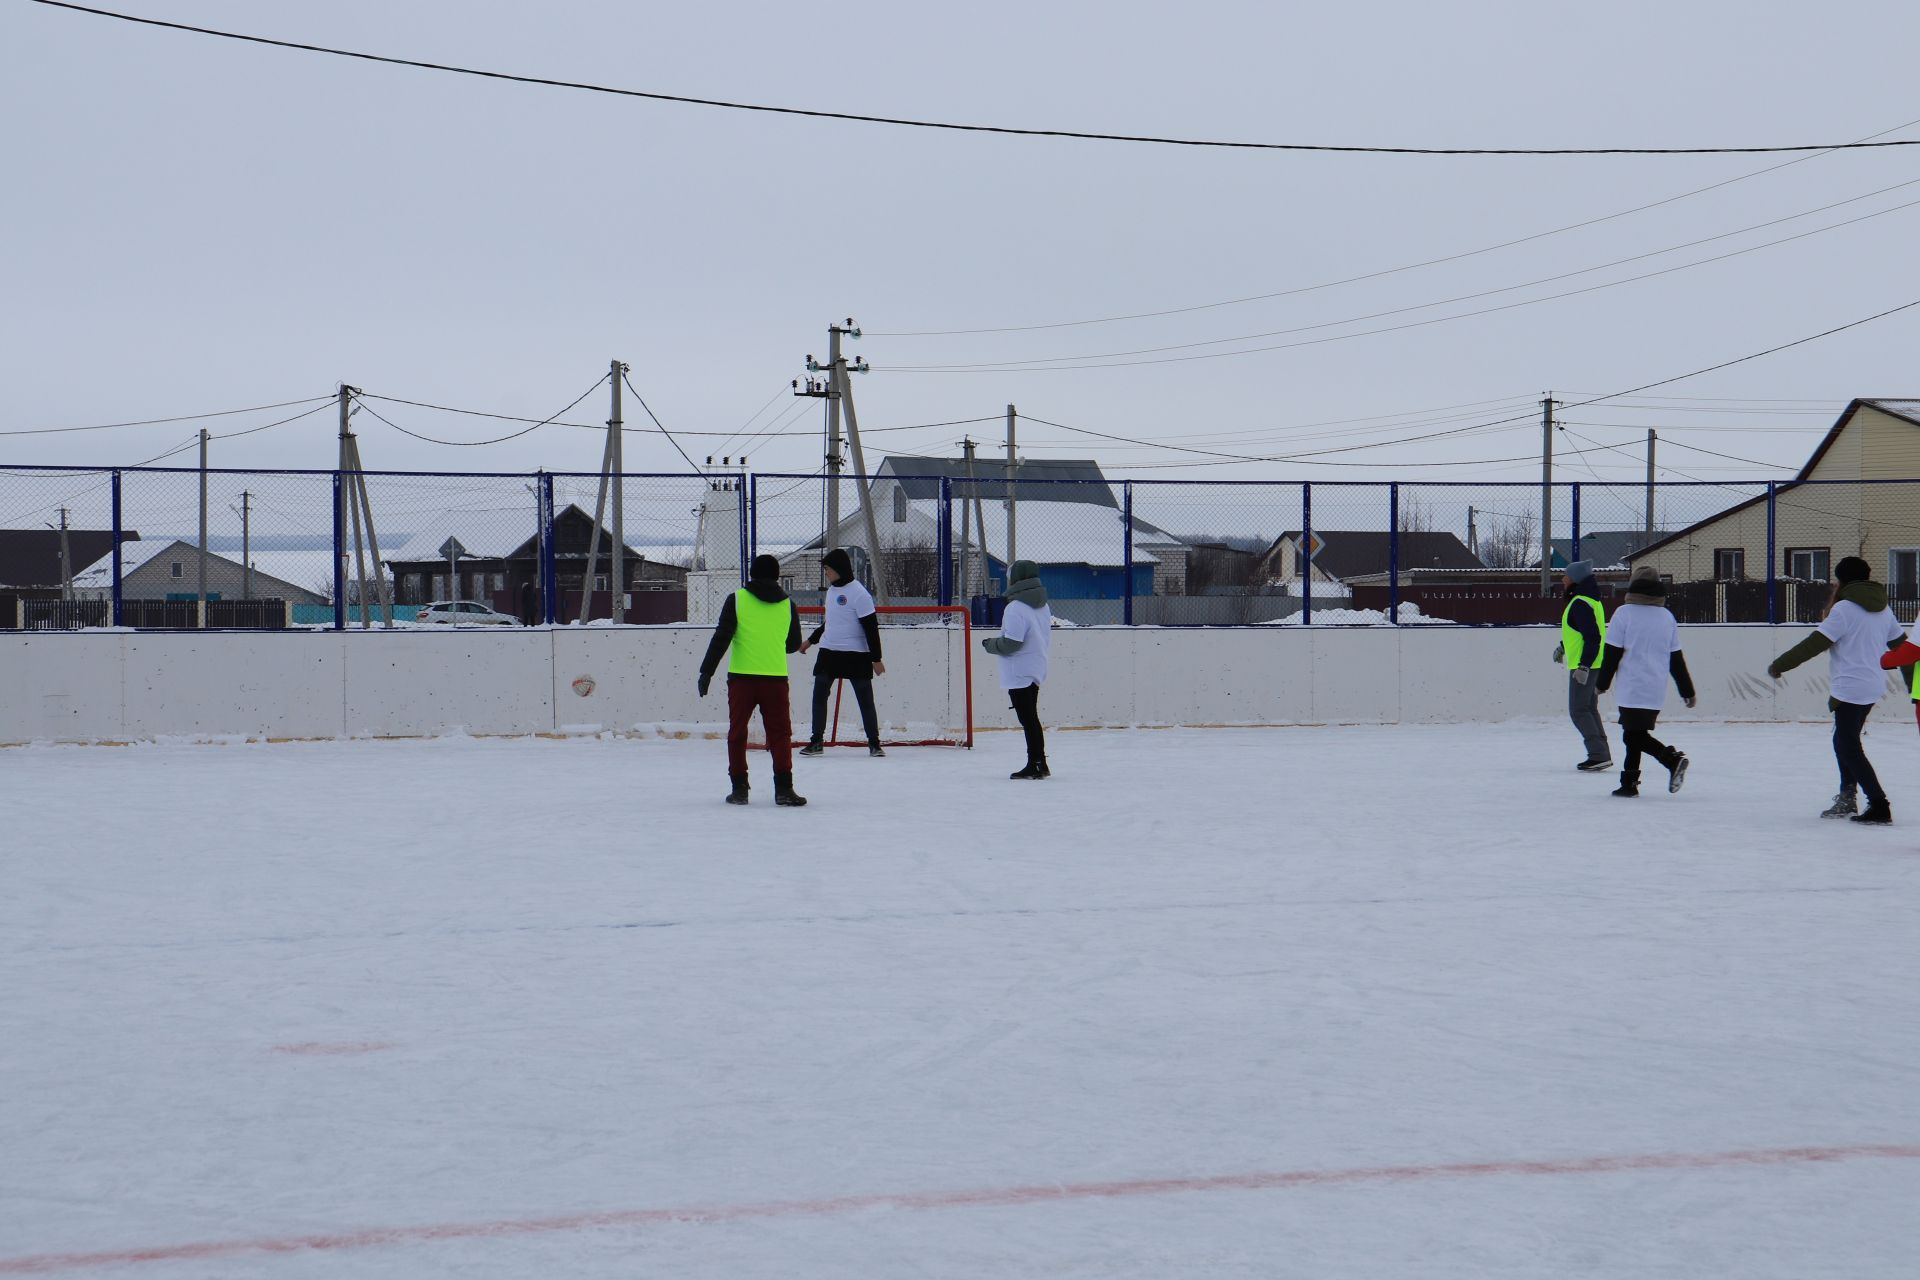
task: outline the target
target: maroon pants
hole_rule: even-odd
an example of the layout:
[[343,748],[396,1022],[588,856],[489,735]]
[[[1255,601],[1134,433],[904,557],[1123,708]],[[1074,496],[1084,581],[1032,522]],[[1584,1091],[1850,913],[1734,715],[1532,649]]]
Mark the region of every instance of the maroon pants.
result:
[[784,677],[729,674],[727,678],[729,715],[728,762],[730,777],[745,778],[748,772],[746,750],[751,719],[756,708],[760,712],[776,775],[792,773],[792,734],[789,699],[789,680]]

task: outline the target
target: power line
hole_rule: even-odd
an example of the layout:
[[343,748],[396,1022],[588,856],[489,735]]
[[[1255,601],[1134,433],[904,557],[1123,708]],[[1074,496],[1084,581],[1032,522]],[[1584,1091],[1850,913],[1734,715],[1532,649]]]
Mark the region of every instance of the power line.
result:
[[21,436],[88,432],[193,421],[265,411],[322,401],[331,401],[334,397],[327,395],[246,408],[153,419],[69,427],[21,429],[0,431],[0,436]]
[[623,371],[622,380],[627,389],[631,392],[662,435],[666,437],[694,473],[699,474],[700,470],[673,436],[663,425]]
[[[1832,231],[1920,205],[1918,199],[1806,231],[1665,268],[1579,288],[1430,319],[1299,341],[1235,350],[1141,360],[1108,359],[1254,340],[1262,337],[1305,332],[1386,317],[1515,290],[1604,269],[1689,246],[1684,245],[1556,276],[1423,304],[1281,330],[1131,351],[1008,361],[942,365],[894,366],[882,372],[917,373],[1051,372],[1124,367],[1228,358],[1404,331],[1517,309],[1623,286],[1703,266]],[[1751,227],[1707,239],[1720,239],[1755,229]]]
[[210,436],[211,440],[221,440],[234,439],[262,432],[309,417],[330,407],[334,397],[324,397],[325,403],[319,404],[300,413],[269,423],[239,431]]
[[285,49],[517,83],[712,108],[941,131],[1186,147],[1291,152],[1447,156],[1562,156],[1755,154],[1877,149],[1920,145],[1920,139],[1836,143],[1690,147],[1460,148],[1293,143],[1199,139],[1044,128],[973,124],[771,105],[679,95],[472,68],[263,37],[143,17],[56,0],[32,0],[46,6],[160,28]]
[[[404,435],[432,444],[451,447],[479,447],[501,443],[527,435],[543,427],[554,423],[584,400],[608,380],[610,374],[602,374],[588,389],[557,413],[541,420],[514,419],[520,421],[528,421],[534,424],[522,430],[488,440],[470,441],[454,441],[437,439],[400,427],[363,402],[369,397],[363,392],[355,398],[367,412],[380,421]],[[374,399],[389,400],[393,398],[374,396]],[[393,401],[401,403],[412,403],[404,401]]]
[[[1467,434],[1534,420],[1531,412],[1457,428],[1393,440],[1303,452],[1298,454],[1265,456],[1234,454],[1161,443],[1074,427],[1023,413],[1024,418],[1074,433],[1217,459],[1214,463],[1166,464],[1170,466],[1216,465],[1220,462],[1245,463],[1303,463],[1320,457]],[[1560,407],[1565,410],[1628,396],[1714,372],[1829,337],[1920,306],[1920,298],[1826,330],[1710,366],[1600,396],[1565,403]],[[1451,463],[1424,463],[1420,466],[1455,465]],[[1406,464],[1348,464],[1352,465],[1402,465]],[[1522,459],[1485,461],[1517,461]]]
[[[982,328],[885,332],[868,330],[866,336],[910,338],[942,336],[972,336],[1080,327],[1171,316],[1253,303],[1345,286],[1488,254],[1655,209],[1816,159],[1819,155],[1804,155],[1797,158],[1637,206],[1479,248],[1311,285],[1299,286],[1271,292],[1166,309],[1048,323]],[[1857,141],[1870,141],[1920,124],[1920,118],[1888,128]]]

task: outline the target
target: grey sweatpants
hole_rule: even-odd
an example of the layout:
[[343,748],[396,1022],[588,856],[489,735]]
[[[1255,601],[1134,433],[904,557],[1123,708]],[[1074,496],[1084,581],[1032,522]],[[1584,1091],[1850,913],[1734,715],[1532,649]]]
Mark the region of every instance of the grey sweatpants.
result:
[[1588,760],[1610,760],[1611,754],[1604,726],[1598,707],[1597,673],[1590,671],[1585,685],[1568,676],[1570,719],[1584,741]]

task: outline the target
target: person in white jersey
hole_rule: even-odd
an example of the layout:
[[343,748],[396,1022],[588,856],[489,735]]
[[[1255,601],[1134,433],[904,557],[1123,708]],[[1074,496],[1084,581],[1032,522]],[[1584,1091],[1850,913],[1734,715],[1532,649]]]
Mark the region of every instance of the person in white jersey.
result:
[[1696,692],[1680,647],[1676,621],[1665,604],[1666,586],[1652,566],[1641,566],[1633,572],[1624,601],[1608,625],[1598,687],[1602,693],[1614,686],[1626,750],[1620,787],[1611,794],[1621,797],[1637,797],[1642,755],[1649,755],[1669,770],[1669,793],[1680,791],[1690,762],[1684,753],[1655,739],[1651,732],[1664,705],[1667,681],[1670,675],[1688,708],[1696,705]]
[[829,582],[824,598],[824,621],[801,646],[800,653],[817,644],[820,649],[815,665],[810,739],[799,753],[804,756],[823,755],[829,701],[835,680],[847,680],[853,687],[871,756],[884,756],[872,684],[874,675],[885,673],[875,602],[867,588],[855,579],[849,552],[835,547],[822,560]]
[[1027,765],[1009,775],[1011,779],[1042,780],[1050,777],[1043,730],[1036,708],[1041,687],[1048,676],[1051,622],[1046,590],[1033,561],[1017,559],[1009,568],[1000,636],[982,639],[983,648],[999,657],[999,678],[1025,734]]
[[[1888,690],[1880,659],[1889,651],[1899,648],[1905,632],[1889,607],[1886,587],[1870,580],[1871,566],[1861,557],[1848,556],[1834,567],[1834,588],[1827,615],[1817,630],[1774,660],[1766,670],[1775,679],[1822,652],[1828,653],[1830,685],[1829,707],[1834,717],[1833,748],[1840,776],[1840,789],[1831,806],[1820,815],[1825,818],[1849,818],[1861,824],[1883,825],[1892,822],[1889,801],[1863,748],[1861,732],[1873,707]],[[1864,813],[1857,810],[1857,792],[1864,789],[1869,803]]]

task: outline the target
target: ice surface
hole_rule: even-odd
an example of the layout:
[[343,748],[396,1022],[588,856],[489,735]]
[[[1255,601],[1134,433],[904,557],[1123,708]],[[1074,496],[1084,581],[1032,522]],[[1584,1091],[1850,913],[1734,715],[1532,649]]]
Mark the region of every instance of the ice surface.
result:
[[1579,740],[1566,724],[1055,734],[1050,782],[1010,783],[1018,736],[988,734],[977,751],[840,752],[797,763],[808,809],[775,810],[762,755],[751,808],[726,808],[720,743],[605,739],[19,749],[0,752],[0,1276],[313,1277],[1313,1277],[1909,1277],[1920,1273],[1920,746],[1905,723],[1882,723],[1869,738],[1901,825],[1876,831],[1817,819],[1834,786],[1821,726],[1685,726],[1670,735],[1696,762],[1683,794],[1612,800],[1610,778],[1575,774]]

